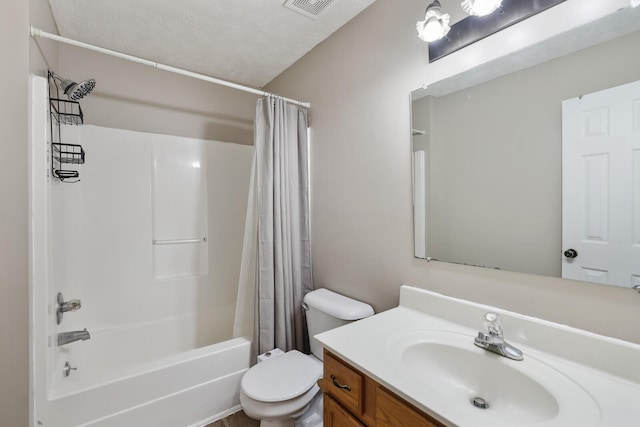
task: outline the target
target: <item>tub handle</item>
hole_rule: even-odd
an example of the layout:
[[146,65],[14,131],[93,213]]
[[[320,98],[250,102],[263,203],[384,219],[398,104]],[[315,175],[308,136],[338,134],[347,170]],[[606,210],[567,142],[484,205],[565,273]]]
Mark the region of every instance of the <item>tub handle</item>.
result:
[[58,292],[56,300],[57,301],[56,314],[56,321],[59,326],[63,318],[63,313],[68,312],[79,310],[81,307],[81,302],[79,299],[75,299],[67,301],[64,301],[63,293]]
[[336,379],[335,375],[331,375],[330,377],[333,384],[335,386],[339,388],[347,391],[351,391],[351,386],[347,385],[340,384]]

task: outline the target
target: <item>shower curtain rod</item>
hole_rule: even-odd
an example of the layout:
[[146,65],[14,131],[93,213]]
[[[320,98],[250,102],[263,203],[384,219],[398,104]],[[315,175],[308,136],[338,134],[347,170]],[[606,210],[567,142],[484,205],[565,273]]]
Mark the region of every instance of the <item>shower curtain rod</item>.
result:
[[126,54],[92,45],[46,32],[40,29],[30,26],[30,33],[33,38],[40,37],[91,50],[130,61],[178,74],[197,79],[220,85],[263,96],[271,95],[306,108],[310,108],[310,103],[298,101],[254,88],[230,82],[202,74],[193,72]]

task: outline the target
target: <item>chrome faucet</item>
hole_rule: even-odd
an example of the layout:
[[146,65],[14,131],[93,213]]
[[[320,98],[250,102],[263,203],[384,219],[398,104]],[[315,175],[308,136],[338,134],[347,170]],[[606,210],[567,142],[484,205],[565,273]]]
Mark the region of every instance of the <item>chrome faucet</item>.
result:
[[519,361],[523,360],[523,355],[522,351],[506,342],[503,337],[503,333],[500,322],[500,318],[498,314],[492,312],[488,312],[484,316],[487,328],[487,333],[483,332],[479,332],[477,336],[474,340],[474,344],[477,346],[510,359]]
[[81,331],[60,332],[57,336],[57,345],[59,346],[71,343],[80,340],[84,341],[90,339],[90,334],[85,327],[85,329]]

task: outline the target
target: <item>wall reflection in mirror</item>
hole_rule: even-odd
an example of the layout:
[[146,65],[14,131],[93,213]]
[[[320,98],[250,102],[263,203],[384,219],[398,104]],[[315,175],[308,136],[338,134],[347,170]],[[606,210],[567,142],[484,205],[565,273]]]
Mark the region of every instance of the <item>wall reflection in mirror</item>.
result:
[[640,80],[640,9],[625,9],[610,16],[522,51],[411,93],[413,166],[415,257],[629,287],[640,285],[640,83],[632,83]]

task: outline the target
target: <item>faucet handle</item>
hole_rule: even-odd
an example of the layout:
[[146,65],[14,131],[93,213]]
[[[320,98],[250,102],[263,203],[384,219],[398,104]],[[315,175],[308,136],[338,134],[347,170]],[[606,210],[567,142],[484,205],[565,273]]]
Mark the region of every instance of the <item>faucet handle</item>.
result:
[[504,335],[502,330],[500,317],[497,313],[493,312],[487,312],[484,316],[485,324],[488,331],[490,335],[493,335],[501,337]]
[[65,301],[62,293],[58,291],[56,301],[57,299],[56,316],[56,321],[58,325],[61,323],[63,317],[63,313],[77,310],[81,308],[81,301],[77,299],[69,300],[70,301]]

